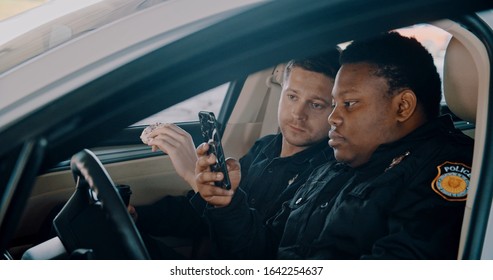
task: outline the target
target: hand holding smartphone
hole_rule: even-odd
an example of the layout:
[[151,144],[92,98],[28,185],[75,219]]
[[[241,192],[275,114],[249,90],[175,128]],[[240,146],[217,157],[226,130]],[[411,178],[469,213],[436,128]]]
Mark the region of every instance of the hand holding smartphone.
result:
[[215,182],[216,186],[229,190],[231,187],[231,185],[227,169],[227,167],[221,142],[221,137],[219,133],[217,121],[213,113],[205,111],[199,111],[199,118],[201,126],[201,130],[204,142],[208,143],[209,147],[208,154],[214,154],[216,157],[216,163],[210,166],[213,172],[222,172],[225,178],[220,182]]

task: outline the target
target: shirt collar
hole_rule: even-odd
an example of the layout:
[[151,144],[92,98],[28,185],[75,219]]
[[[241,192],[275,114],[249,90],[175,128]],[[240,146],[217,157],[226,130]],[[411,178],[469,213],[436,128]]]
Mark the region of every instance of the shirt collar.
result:
[[406,155],[416,143],[428,139],[433,136],[449,132],[455,130],[453,122],[450,115],[444,115],[427,122],[402,138],[394,142],[380,145],[375,151],[368,162],[354,169],[357,170],[365,170],[377,168],[386,168],[394,158]]
[[[288,157],[283,158],[280,160],[292,160],[296,163],[302,164],[310,160],[317,154],[323,153],[326,158],[333,158],[333,153],[332,149],[328,145],[328,137],[318,143],[313,145],[308,148],[293,155]],[[268,143],[262,151],[265,156],[272,159],[279,158],[281,151],[283,138],[281,132]]]

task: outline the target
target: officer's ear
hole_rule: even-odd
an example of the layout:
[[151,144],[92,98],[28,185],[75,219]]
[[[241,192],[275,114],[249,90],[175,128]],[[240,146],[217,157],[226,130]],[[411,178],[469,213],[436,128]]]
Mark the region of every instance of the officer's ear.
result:
[[409,89],[405,89],[394,96],[393,100],[396,110],[396,118],[398,122],[404,122],[408,120],[412,115],[416,113],[417,103],[417,99],[415,93]]

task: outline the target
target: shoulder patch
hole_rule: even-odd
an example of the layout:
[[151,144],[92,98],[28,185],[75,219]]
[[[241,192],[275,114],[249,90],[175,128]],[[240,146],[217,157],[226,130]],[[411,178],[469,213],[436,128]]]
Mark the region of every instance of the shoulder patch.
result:
[[438,173],[434,180],[432,181],[431,186],[434,191],[438,194],[445,199],[449,201],[465,201],[467,198],[467,193],[469,188],[469,184],[471,173],[471,168],[465,164],[461,163],[449,162],[447,161],[437,167]]

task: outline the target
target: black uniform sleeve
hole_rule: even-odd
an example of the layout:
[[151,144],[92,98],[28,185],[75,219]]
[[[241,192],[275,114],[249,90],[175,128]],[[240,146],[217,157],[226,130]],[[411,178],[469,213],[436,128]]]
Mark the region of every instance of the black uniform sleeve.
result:
[[[302,175],[300,179],[288,186],[288,191],[285,191],[278,199],[279,206],[274,208],[280,208],[266,220],[259,214],[257,210],[248,206],[246,193],[239,188],[235,194],[230,205],[222,208],[205,207],[204,214],[210,227],[211,236],[216,243],[220,253],[223,258],[237,259],[273,259],[277,258],[278,249],[286,226],[286,222],[290,214],[292,209],[289,205],[294,195],[307,180],[307,176]],[[310,169],[306,169],[308,174]]]
[[261,151],[271,140],[277,136],[275,135],[268,135],[255,141],[254,145],[249,150],[244,156],[240,158],[241,174],[242,178],[247,178],[249,169],[255,159]]
[[395,204],[390,212],[388,223],[389,234],[375,241],[371,254],[362,256],[363,259],[457,259],[459,241],[465,204],[465,201],[450,201],[442,197],[431,189],[431,184],[432,180],[424,180],[412,186],[398,196]]
[[222,258],[243,259],[272,259],[276,257],[277,249],[284,226],[281,218],[289,215],[282,210],[274,219],[265,223],[255,209],[248,207],[245,193],[239,189],[235,194],[230,205],[222,208],[208,208],[204,214],[210,226],[212,238],[216,243],[220,254]]

